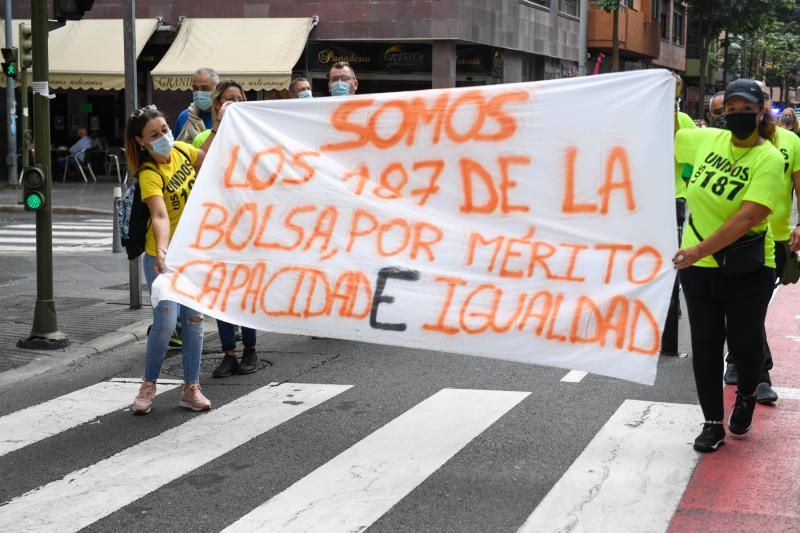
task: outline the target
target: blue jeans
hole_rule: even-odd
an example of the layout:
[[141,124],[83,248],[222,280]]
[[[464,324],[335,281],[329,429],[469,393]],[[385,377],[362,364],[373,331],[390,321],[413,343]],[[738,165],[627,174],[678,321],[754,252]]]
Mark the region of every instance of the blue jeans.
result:
[[[223,351],[226,352],[235,350],[236,345],[235,334],[235,325],[217,319],[217,323],[219,335]],[[242,337],[242,341],[245,348],[251,348],[256,346],[256,331],[246,327],[241,327]]]
[[[182,346],[183,378],[185,383],[199,383],[200,375],[200,364],[202,352],[204,324],[203,315],[192,309],[171,301],[162,300],[153,310],[153,323],[147,341],[145,371],[144,380],[153,382],[158,379],[172,333],[175,329],[179,314],[182,326]],[[157,275],[153,269],[157,257],[145,254],[143,262],[145,276],[147,281],[148,291],[152,290],[152,285]]]

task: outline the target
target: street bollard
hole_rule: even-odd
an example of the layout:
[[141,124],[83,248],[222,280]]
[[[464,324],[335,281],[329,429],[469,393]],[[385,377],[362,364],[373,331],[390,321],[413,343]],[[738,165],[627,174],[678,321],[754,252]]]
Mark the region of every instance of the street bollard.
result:
[[123,253],[123,248],[121,242],[119,222],[117,214],[119,209],[122,194],[121,187],[114,187],[113,194],[113,210],[112,214],[113,222],[113,240],[112,253]]

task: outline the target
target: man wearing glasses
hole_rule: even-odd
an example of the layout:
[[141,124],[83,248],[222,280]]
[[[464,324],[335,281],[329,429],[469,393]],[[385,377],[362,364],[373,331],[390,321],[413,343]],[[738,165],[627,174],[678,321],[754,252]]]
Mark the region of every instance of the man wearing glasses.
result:
[[352,95],[356,93],[358,86],[358,81],[352,68],[348,62],[337,62],[329,68],[328,79],[329,91],[332,96],[343,96]]

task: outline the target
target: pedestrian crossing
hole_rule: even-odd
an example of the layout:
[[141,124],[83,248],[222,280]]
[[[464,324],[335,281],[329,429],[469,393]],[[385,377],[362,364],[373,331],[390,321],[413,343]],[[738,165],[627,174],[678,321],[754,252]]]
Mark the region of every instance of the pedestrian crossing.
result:
[[[449,468],[451,461],[512,412],[533,399],[532,392],[443,388],[423,398],[341,451],[332,451],[316,469],[279,483],[280,488],[217,530],[227,532],[361,532],[380,520],[436,473]],[[352,385],[284,382],[258,387],[209,412],[198,415],[97,461],[0,503],[0,532],[72,532],[91,527],[117,512],[154,493],[220,461],[262,435],[309,423],[309,418],[296,422],[305,414],[322,409],[341,394],[358,389]],[[511,531],[528,532],[573,531],[667,532],[701,458],[690,446],[703,420],[696,405],[634,400],[625,400],[545,496],[519,501],[526,514]],[[66,430],[74,431],[129,407],[138,385],[137,379],[117,378],[0,417],[0,458],[47,439],[59,439]],[[179,387],[178,381],[166,380],[158,383],[158,394],[168,393]],[[181,530],[209,529],[206,524],[180,523]],[[153,420],[153,414],[130,420],[141,425]],[[484,526],[466,528],[471,531],[493,530],[489,522]],[[460,530],[458,516],[452,516],[453,531]],[[296,451],[287,446],[271,453],[291,453]],[[528,450],[525,454],[535,458],[537,450]],[[474,479],[476,485],[489,480]]]
[[[113,244],[113,226],[110,218],[74,219],[68,222],[53,222],[52,227],[53,253],[85,253],[110,252]],[[36,249],[36,224],[32,222],[12,222],[0,226],[0,253],[34,253]]]

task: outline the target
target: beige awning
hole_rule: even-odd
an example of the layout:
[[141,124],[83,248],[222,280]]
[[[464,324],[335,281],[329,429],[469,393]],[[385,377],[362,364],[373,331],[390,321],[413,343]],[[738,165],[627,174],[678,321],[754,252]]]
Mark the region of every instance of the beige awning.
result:
[[[123,21],[119,19],[84,19],[79,21],[67,21],[66,25],[50,32],[48,42],[49,76],[49,85],[51,89],[75,89],[120,90],[125,88],[124,69],[124,60]],[[136,53],[137,57],[158,26],[158,19],[137,19],[136,24]],[[12,24],[14,35],[14,43],[18,47],[18,23],[30,21],[16,20]],[[4,32],[0,32],[2,42],[5,42]],[[1,85],[5,86],[4,76]]]
[[239,82],[247,90],[265,90],[286,88],[290,82],[292,69],[302,54],[309,34],[316,23],[314,18],[219,18],[197,19],[185,18],[182,23],[175,40],[161,61],[151,72],[154,88],[164,90],[190,90],[193,72],[206,66],[215,69],[222,79],[230,78]]

